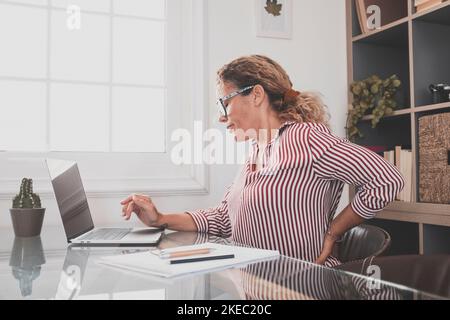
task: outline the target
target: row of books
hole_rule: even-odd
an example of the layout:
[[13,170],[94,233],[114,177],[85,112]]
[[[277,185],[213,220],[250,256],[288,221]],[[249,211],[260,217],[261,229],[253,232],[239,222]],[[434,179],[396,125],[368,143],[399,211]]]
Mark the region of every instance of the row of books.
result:
[[440,4],[448,0],[415,0],[415,4],[416,12],[420,12],[428,9],[432,7]]
[[413,161],[412,150],[402,149],[401,146],[396,146],[394,150],[384,152],[384,157],[387,161],[396,166],[404,178],[405,182],[404,188],[397,197],[397,200],[402,201],[409,202],[413,201],[412,179],[413,173]]

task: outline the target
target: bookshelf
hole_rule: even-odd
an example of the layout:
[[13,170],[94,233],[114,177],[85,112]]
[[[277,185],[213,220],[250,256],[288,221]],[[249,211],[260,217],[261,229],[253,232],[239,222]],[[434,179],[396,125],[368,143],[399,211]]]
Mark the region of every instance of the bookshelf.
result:
[[[375,129],[371,129],[371,116],[365,116],[359,127],[364,137],[355,141],[362,145],[382,145],[392,150],[399,145],[403,148],[412,150],[413,160],[413,173],[412,180],[413,198],[411,202],[395,201],[369,223],[382,227],[391,234],[393,243],[387,255],[408,254],[423,254],[450,253],[450,204],[423,203],[418,201],[418,129],[420,116],[450,112],[450,102],[433,104],[431,95],[428,91],[428,86],[433,83],[450,83],[450,0],[421,12],[415,12],[414,0],[390,0],[404,2],[408,9],[406,13],[378,29],[362,34],[359,24],[355,0],[346,0],[348,67],[348,83],[364,79],[375,73],[382,77],[387,77],[396,73],[402,81],[402,86],[395,99],[399,106],[393,114],[382,119]],[[353,98],[349,91],[349,102]]]

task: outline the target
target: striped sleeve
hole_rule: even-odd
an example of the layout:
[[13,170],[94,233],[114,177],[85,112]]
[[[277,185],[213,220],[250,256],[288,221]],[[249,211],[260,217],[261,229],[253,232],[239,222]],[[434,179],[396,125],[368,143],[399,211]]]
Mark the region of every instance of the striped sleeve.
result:
[[186,211],[193,219],[197,227],[197,231],[203,233],[209,233],[209,234],[221,237],[231,237],[231,224],[230,219],[228,213],[228,200],[231,190],[231,186],[229,186],[220,204],[216,208],[203,209],[192,211]]
[[391,202],[403,188],[404,184],[404,180],[397,168],[386,161],[381,157],[375,153],[365,148],[349,142],[348,140],[337,137],[326,130],[311,128],[309,138],[313,162],[313,169],[319,178],[329,180],[334,179],[356,186],[356,194],[351,204],[352,209],[360,216],[365,219],[371,219]]

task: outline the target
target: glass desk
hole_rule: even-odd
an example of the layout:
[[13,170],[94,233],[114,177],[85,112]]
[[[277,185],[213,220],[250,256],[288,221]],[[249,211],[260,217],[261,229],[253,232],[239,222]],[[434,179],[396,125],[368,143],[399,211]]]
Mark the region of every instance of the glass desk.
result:
[[[62,227],[44,227],[39,238],[15,238],[12,229],[0,228],[0,299],[125,299],[178,300],[217,300],[266,299],[270,300],[291,299],[423,299],[439,299],[434,296],[408,288],[378,281],[374,279],[327,268],[283,256],[273,260],[251,264],[244,267],[227,269],[203,274],[194,274],[177,279],[167,279],[115,269],[101,265],[96,262],[99,257],[115,254],[127,254],[150,249],[143,247],[128,248],[124,247],[109,248],[101,247],[80,247],[68,246]],[[159,244],[160,249],[209,241],[224,243],[225,239],[184,232],[167,232]]]

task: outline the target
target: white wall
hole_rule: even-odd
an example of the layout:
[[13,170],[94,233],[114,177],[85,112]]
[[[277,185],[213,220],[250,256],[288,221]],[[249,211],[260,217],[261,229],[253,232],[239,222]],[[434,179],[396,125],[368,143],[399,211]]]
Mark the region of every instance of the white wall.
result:
[[[344,131],[347,103],[346,50],[345,2],[333,0],[294,0],[293,40],[257,38],[254,17],[255,5],[254,0],[208,0],[208,64],[210,79],[210,123],[212,127],[221,127],[217,122],[215,109],[215,71],[224,64],[241,55],[254,54],[265,54],[278,61],[288,72],[296,90],[313,90],[322,93],[330,111],[333,130],[340,136],[344,136]],[[214,206],[221,199],[225,186],[231,182],[238,168],[230,165],[213,165],[210,172],[210,194],[206,196],[174,197],[153,198],[161,212],[175,212],[190,209]],[[97,224],[121,224],[119,198],[90,199],[90,206]],[[61,223],[57,211],[56,202],[46,199],[47,214],[45,220],[46,225],[57,225]],[[0,201],[0,225],[11,225],[8,209],[11,205],[10,201]],[[341,207],[347,203],[348,196],[344,194]],[[135,219],[132,224],[138,224]]]

